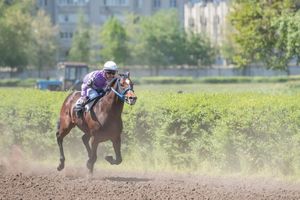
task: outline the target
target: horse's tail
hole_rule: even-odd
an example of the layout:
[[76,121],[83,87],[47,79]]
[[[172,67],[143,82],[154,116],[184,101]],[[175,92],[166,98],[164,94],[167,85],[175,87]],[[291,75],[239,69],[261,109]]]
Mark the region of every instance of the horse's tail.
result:
[[60,120],[61,122],[60,117],[57,121],[57,127],[56,125],[58,131],[60,128]]

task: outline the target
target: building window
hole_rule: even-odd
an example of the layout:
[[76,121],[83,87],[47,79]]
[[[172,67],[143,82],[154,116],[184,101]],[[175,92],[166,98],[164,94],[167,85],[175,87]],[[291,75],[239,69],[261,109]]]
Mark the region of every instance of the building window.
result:
[[72,39],[73,37],[73,33],[71,32],[60,32],[60,38],[63,39]]
[[206,18],[204,16],[200,16],[200,23],[202,26],[206,26],[207,22]]
[[152,4],[153,8],[160,8],[161,6],[161,1],[159,0],[154,0],[152,1],[153,5]]
[[188,21],[189,27],[194,27],[194,19],[193,18],[189,18]]
[[78,5],[80,6],[85,5],[91,0],[59,0],[58,3],[60,5]]
[[69,21],[69,19],[68,15],[65,15],[64,17],[64,21],[67,22]]
[[103,0],[103,4],[106,6],[128,6],[128,0]]
[[169,1],[170,3],[169,2],[170,7],[177,7],[177,0],[171,0]]
[[214,24],[218,25],[219,23],[220,25],[220,17],[217,15],[215,15],[214,18]]
[[134,7],[137,8],[141,8],[142,6],[142,0],[135,0],[134,3]]
[[44,5],[47,6],[48,2],[47,0],[44,0]]

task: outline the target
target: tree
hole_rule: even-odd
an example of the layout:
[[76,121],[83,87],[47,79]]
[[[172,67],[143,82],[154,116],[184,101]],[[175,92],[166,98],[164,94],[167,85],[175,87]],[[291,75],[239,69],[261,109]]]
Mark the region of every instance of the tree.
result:
[[275,20],[275,25],[277,28],[278,26],[277,31],[279,38],[276,43],[276,48],[280,47],[284,47],[285,51],[282,55],[284,62],[288,63],[291,59],[295,59],[298,64],[300,60],[300,11],[297,12],[292,12],[284,13],[276,22]]
[[56,30],[52,25],[49,18],[41,11],[36,12],[34,0],[9,0],[0,2],[0,67],[7,66],[14,68],[17,68],[18,71],[22,71],[27,65],[31,65],[36,66],[40,71],[43,66],[51,66],[55,58],[54,51],[55,53]]
[[0,2],[0,56],[0,66],[3,67],[8,66],[16,68],[19,72],[27,65],[29,60],[28,58],[29,54],[28,50],[30,43],[31,23],[30,6],[33,1],[27,0],[23,0],[21,1],[10,1],[9,3],[5,2]]
[[132,13],[126,14],[124,27],[127,37],[127,46],[130,59],[127,59],[127,64],[132,65],[140,64],[138,55],[139,53],[139,45],[140,47],[139,41],[140,23],[141,17]]
[[32,65],[37,67],[37,68],[39,72],[39,76],[40,78],[40,73],[43,68],[49,68],[55,66],[56,59],[55,58],[55,53],[58,47],[57,44],[57,38],[58,29],[52,25],[50,18],[43,12],[45,11],[38,11],[32,22],[31,27],[32,35],[31,33],[32,38],[31,49],[30,60]]
[[138,41],[137,46],[135,50],[139,60],[137,60],[140,64],[147,65],[154,69],[157,76],[158,74],[159,68],[163,66],[167,66],[178,63],[183,61],[185,59],[180,59],[181,56],[185,56],[182,54],[182,49],[184,49],[184,33],[180,26],[178,15],[176,11],[171,10],[169,11],[160,11],[155,14],[151,16],[142,17],[139,23],[140,26],[138,31],[135,35]]
[[288,55],[287,47],[284,41],[286,33],[278,21],[283,21],[278,19],[285,18],[285,13],[291,13],[295,14],[297,10],[297,2],[293,0],[275,0],[271,1],[267,0],[255,0],[251,1],[245,0],[235,0],[233,4],[232,11],[230,14],[230,20],[235,30],[233,34],[233,39],[237,46],[235,52],[238,54],[232,59],[240,66],[246,66],[253,62],[266,64],[265,65],[269,68],[286,70],[291,57],[296,55]]
[[162,11],[158,12],[152,16],[147,16],[141,17],[131,16],[129,17],[130,21],[126,26],[127,32],[130,32],[129,36],[130,46],[134,62],[151,67],[155,71],[155,75],[158,75],[159,68],[174,65],[181,65],[185,64],[192,65],[209,65],[213,63],[215,52],[211,45],[209,40],[203,36],[198,34],[186,34],[179,21],[178,13],[174,10],[170,10],[168,11]]
[[172,48],[173,38],[180,38],[179,33],[181,32],[177,29],[179,28],[178,17],[176,12],[168,12],[169,16],[161,11],[152,16],[144,17],[141,23],[141,44],[145,44],[140,48],[141,56],[145,64],[158,66],[160,65],[164,66],[166,65],[170,65],[173,58],[168,55],[169,51],[176,50]]
[[83,62],[89,63],[90,62],[91,44],[91,37],[88,24],[86,23],[83,15],[82,14],[79,16],[79,20],[77,25],[77,29],[74,35],[72,42],[72,44],[68,58],[70,59],[68,60]]
[[211,46],[210,40],[203,35],[195,33],[189,33],[187,36],[186,48],[187,56],[186,63],[184,63],[190,65],[203,66],[207,66],[211,65],[214,61],[216,54],[216,49],[212,47]]
[[101,29],[100,34],[100,41],[102,48],[100,51],[100,54],[102,58],[102,60],[114,60],[115,62],[124,64],[128,62],[130,54],[129,51],[127,41],[127,35],[125,30],[123,26],[119,20],[114,17],[111,17],[103,26]]

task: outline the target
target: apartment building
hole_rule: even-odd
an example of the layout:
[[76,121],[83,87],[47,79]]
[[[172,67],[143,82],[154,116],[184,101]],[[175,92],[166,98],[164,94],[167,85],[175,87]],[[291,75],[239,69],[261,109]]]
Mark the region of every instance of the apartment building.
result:
[[213,44],[217,45],[221,45],[224,38],[224,31],[227,27],[226,20],[226,16],[229,12],[229,8],[228,1],[224,0],[208,0],[196,1],[194,0],[194,3],[189,3],[185,5],[184,10],[185,15],[184,24],[185,29],[193,32],[200,33],[205,33],[211,40]]
[[86,22],[92,25],[99,26],[103,25],[108,18],[112,15],[123,21],[126,13],[134,13],[140,15],[151,15],[157,11],[163,9],[176,9],[178,10],[181,23],[184,24],[184,6],[189,0],[37,0],[38,7],[45,10],[51,18],[53,23],[58,26],[60,31],[59,36],[60,44],[59,61],[65,60],[71,46],[72,39],[75,31],[79,13],[83,14],[85,16]]

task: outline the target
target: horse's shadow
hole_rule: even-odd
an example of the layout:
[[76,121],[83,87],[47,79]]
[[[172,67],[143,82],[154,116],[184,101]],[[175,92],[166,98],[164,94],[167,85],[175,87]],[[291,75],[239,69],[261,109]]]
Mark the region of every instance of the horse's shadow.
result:
[[104,180],[106,180],[118,182],[147,182],[153,180],[148,178],[144,178],[128,177],[105,177]]

